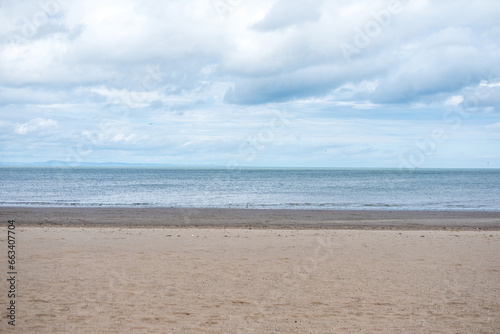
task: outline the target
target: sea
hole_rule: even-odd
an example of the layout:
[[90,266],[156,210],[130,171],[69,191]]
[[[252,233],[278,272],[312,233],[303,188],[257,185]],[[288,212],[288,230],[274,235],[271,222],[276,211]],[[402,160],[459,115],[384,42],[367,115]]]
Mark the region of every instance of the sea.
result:
[[230,169],[226,168],[102,167],[0,167],[0,206],[49,207],[145,207],[284,209],[318,209],[325,210],[348,209],[397,210],[451,210],[500,211],[500,169],[342,169],[262,168],[244,168]]

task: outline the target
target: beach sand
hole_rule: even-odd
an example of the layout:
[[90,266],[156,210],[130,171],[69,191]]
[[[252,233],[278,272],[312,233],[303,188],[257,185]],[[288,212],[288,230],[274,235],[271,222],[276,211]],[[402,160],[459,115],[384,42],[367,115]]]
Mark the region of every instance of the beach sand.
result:
[[[282,228],[287,218],[276,211],[274,221],[265,213],[250,212],[238,222],[204,227],[161,227],[157,226],[133,227],[138,221],[153,222],[157,214],[118,217],[119,212],[111,210],[105,215],[82,209],[63,215],[57,210],[32,218],[37,211],[1,208],[0,219],[16,219],[17,289],[16,328],[6,325],[7,284],[2,284],[0,299],[3,311],[0,332],[33,333],[361,333],[498,333],[500,329],[500,236],[498,217],[468,218],[468,224],[453,227],[449,221],[439,226],[439,217],[425,229],[409,216],[410,228],[395,228],[389,220],[385,229],[382,218],[373,219],[369,213],[356,217],[351,230],[348,220],[339,219],[338,228],[306,227],[320,218],[310,213],[286,213],[304,221],[301,229]],[[203,217],[207,221],[218,220],[225,223],[242,213],[212,212],[210,217],[199,212],[190,216],[190,223],[201,222],[192,217]],[[280,228],[254,228],[260,214],[272,220],[266,223]],[[1,224],[0,244],[6,259],[6,224]],[[404,214],[399,213],[398,227],[404,226]],[[2,275],[6,276],[7,264],[1,266]],[[120,224],[111,222],[110,216],[120,220]],[[77,223],[69,219],[71,215],[81,220]]]

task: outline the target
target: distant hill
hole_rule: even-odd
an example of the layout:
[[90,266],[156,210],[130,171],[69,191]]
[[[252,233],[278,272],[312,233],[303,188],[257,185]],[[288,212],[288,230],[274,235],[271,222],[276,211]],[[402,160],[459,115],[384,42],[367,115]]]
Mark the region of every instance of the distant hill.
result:
[[52,160],[43,162],[23,163],[0,162],[0,166],[8,166],[12,167],[16,166],[23,167],[221,167],[216,165],[190,165],[168,164],[141,163],[130,163],[108,162],[103,163],[87,162],[67,162],[55,160]]

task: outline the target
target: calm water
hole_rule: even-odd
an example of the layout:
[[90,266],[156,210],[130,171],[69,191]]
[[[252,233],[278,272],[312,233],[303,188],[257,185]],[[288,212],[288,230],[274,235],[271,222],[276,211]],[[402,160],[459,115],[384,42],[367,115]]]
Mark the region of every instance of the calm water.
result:
[[500,211],[500,169],[422,169],[411,172],[394,169],[246,169],[240,170],[181,168],[18,168],[2,167],[0,171],[0,206],[122,206],[256,208],[343,209],[440,210],[491,210]]

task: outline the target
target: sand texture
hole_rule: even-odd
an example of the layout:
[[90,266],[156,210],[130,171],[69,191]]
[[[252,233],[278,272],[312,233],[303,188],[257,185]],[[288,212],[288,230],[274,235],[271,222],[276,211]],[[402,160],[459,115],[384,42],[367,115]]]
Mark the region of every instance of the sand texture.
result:
[[[318,230],[219,228],[156,228],[24,226],[20,223],[17,229],[18,303],[16,327],[12,329],[3,315],[0,332],[11,333],[496,333],[500,332],[500,231],[471,230]],[[1,253],[6,253],[6,229],[4,224],[0,230]],[[6,284],[2,284],[0,299],[3,311],[7,302]],[[8,270],[2,265],[2,276]]]

